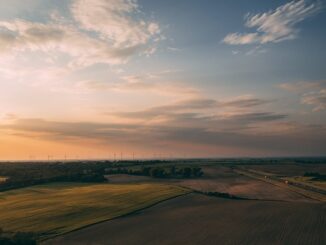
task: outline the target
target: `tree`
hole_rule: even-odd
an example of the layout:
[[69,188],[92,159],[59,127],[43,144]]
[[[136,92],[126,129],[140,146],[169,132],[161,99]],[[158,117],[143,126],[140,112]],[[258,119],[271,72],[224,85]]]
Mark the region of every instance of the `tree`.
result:
[[192,175],[196,177],[199,177],[203,175],[203,173],[201,169],[202,168],[196,167],[195,166],[192,170]]
[[176,172],[176,167],[175,166],[171,166],[170,169],[170,174],[171,176],[175,176]]
[[190,177],[192,172],[191,168],[188,167],[184,168],[182,172],[184,173],[182,173],[183,177],[188,178]]
[[144,167],[142,168],[142,172],[145,176],[149,176],[150,174],[151,168],[149,167]]
[[156,177],[161,178],[165,177],[166,174],[165,173],[164,169],[157,167],[156,168],[152,168],[150,172],[150,174],[152,177]]

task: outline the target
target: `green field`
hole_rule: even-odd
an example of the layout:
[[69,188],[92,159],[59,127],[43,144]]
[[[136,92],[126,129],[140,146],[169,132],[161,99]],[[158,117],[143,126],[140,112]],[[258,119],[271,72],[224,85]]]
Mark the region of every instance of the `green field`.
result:
[[0,227],[6,231],[15,231],[36,232],[43,239],[61,234],[92,224],[117,217],[146,207],[166,199],[190,192],[187,190],[176,186],[160,184],[123,184],[119,185],[113,184],[90,184],[56,183],[8,191],[0,193]]

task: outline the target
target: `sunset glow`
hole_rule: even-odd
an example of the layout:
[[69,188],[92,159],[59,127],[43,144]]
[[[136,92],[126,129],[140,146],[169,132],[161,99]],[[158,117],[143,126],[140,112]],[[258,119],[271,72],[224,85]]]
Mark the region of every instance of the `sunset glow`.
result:
[[[0,160],[26,160],[110,158],[145,158],[291,156],[320,156],[326,154],[326,48],[325,10],[322,1],[301,0],[297,1],[242,1],[238,4],[216,1],[89,0],[1,0],[0,5]],[[170,2],[175,4],[172,10],[168,7]]]

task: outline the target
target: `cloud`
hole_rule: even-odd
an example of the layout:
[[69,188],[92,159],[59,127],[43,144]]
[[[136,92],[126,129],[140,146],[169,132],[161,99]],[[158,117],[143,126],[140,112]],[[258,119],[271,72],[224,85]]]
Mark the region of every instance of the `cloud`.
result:
[[253,113],[249,113],[239,114],[232,115],[227,117],[228,120],[232,120],[234,121],[243,123],[244,122],[248,123],[255,122],[261,122],[278,120],[283,119],[287,117],[287,115],[282,114],[278,114],[267,112],[257,112]]
[[255,98],[250,95],[246,95],[244,96],[238,97],[231,100],[224,101],[219,103],[220,106],[229,107],[235,107],[244,108],[258,106],[269,103],[272,101]]
[[313,111],[317,112],[326,110],[326,82],[322,81],[323,82],[306,82],[288,83],[284,83],[279,85],[280,88],[287,91],[299,94],[301,97],[301,102],[302,104],[312,106],[313,110]]
[[40,51],[51,57],[54,51],[58,51],[57,55],[61,53],[62,55],[67,54],[70,58],[70,66],[88,66],[97,63],[119,64],[124,63],[128,60],[129,57],[141,51],[141,47],[136,46],[121,48],[115,48],[103,40],[96,39],[76,30],[73,26],[66,26],[58,24],[44,24],[29,22],[20,20],[16,20],[12,22],[0,22],[0,27],[5,28],[6,32],[10,32],[12,36],[8,42],[8,37],[4,38],[4,35],[0,36],[0,41],[1,49],[5,52],[11,52],[15,53],[28,51],[32,52],[36,51]]
[[246,95],[222,101],[206,98],[197,98],[173,102],[160,106],[154,106],[140,111],[128,111],[108,112],[106,119],[102,118],[101,122],[91,121],[76,121],[72,122],[27,118],[20,118],[16,116],[0,123],[0,132],[21,137],[71,144],[80,144],[80,142],[92,142],[88,144],[117,148],[124,147],[136,150],[140,148],[148,151],[159,148],[161,152],[180,152],[187,151],[191,155],[207,155],[209,151],[224,154],[226,148],[232,149],[232,156],[243,153],[252,155],[259,154],[320,154],[325,151],[326,132],[324,125],[303,125],[288,121],[288,115],[256,109],[260,106],[270,102]]
[[219,148],[227,147],[231,147],[239,151],[243,151],[246,155],[249,152],[260,155],[283,155],[287,156],[292,155],[322,155],[325,150],[326,137],[325,133],[319,134],[320,130],[324,129],[321,125],[312,129],[306,126],[298,125],[298,129],[294,132],[290,133],[288,132],[284,132],[280,135],[250,134],[236,132],[220,131],[210,131],[200,128],[180,128],[170,133],[174,140],[179,140],[185,142],[200,142],[206,144],[207,146],[213,146],[218,151]]
[[182,82],[165,80],[167,79],[161,76],[169,71],[164,71],[160,73],[151,73],[136,75],[130,75],[121,77],[119,81],[113,83],[102,81],[91,80],[87,81],[82,81],[77,84],[77,87],[84,90],[95,91],[103,91],[126,92],[151,92],[157,94],[169,96],[195,97],[200,93],[199,90],[194,87],[188,86]]
[[244,54],[248,55],[255,55],[267,53],[267,49],[263,49],[260,45],[258,46],[257,46],[251,49]]
[[[180,101],[166,105],[153,107],[143,110],[139,111],[135,111],[123,112],[114,113],[115,116],[126,118],[133,118],[145,120],[149,120],[154,119],[158,117],[169,117],[170,120],[173,120],[178,117],[178,115],[184,116],[186,115],[194,117],[198,115],[193,111],[200,110],[210,109],[217,105],[217,101],[210,99],[192,99],[190,100]],[[184,113],[190,111],[193,113]]]
[[182,49],[173,47],[167,47],[167,50],[174,52],[178,52],[182,51]]
[[167,105],[152,107],[148,109],[140,111],[132,112],[126,112],[118,113],[118,115],[125,116],[129,116],[138,117],[142,118],[148,116],[157,116],[171,114],[186,112],[191,112],[212,110],[225,109],[231,109],[229,108],[237,109],[250,108],[268,103],[270,101],[254,98],[251,96],[242,96],[229,100],[219,101],[212,99],[200,98],[196,98],[185,100],[178,101],[171,103]]
[[321,8],[321,4],[318,2],[308,4],[306,0],[300,0],[298,1],[292,1],[281,6],[274,10],[259,14],[253,15],[248,13],[245,17],[245,26],[249,28],[256,28],[256,32],[248,33],[229,33],[222,41],[231,45],[258,44],[264,44],[270,42],[278,43],[282,41],[295,39],[298,35],[299,31],[295,26],[307,18],[316,14]]
[[[230,148],[233,149],[233,156],[237,154],[237,150],[253,155],[258,154],[282,154],[286,155],[293,154],[299,155],[310,154],[321,154],[325,152],[326,140],[325,127],[320,125],[292,125],[292,131],[283,130],[282,134],[267,134],[262,132],[258,133],[254,131],[222,130],[212,129],[203,124],[200,126],[195,124],[184,126],[182,122],[178,125],[163,123],[158,125],[152,124],[134,123],[122,124],[87,122],[69,122],[51,121],[40,119],[15,119],[0,125],[0,131],[9,131],[10,133],[20,137],[37,138],[43,140],[75,143],[83,141],[92,142],[92,144],[97,141],[100,145],[113,143],[120,145],[137,147],[144,146],[148,149],[152,147],[159,147],[160,151],[177,151],[179,147],[183,151],[187,151],[189,155],[194,155],[207,154],[199,150],[201,146],[206,146],[205,150],[214,149],[215,154],[224,153],[220,149]],[[254,118],[263,119],[265,126],[267,121],[266,115],[250,115],[249,118]],[[187,120],[195,120],[191,115]],[[189,143],[191,146],[192,152],[189,151]],[[243,123],[242,119],[239,123]]]
[[15,36],[8,32],[0,32],[0,52],[1,52],[5,51],[9,46],[10,48],[10,46],[13,41],[15,41]]
[[303,95],[301,102],[304,104],[313,106],[313,111],[317,112],[320,111],[326,110],[326,89],[323,89],[323,90],[316,92],[310,92]]
[[164,124],[164,125],[188,127],[196,127],[209,129],[213,131],[220,131],[247,130],[254,127],[261,123],[271,122],[286,119],[287,115],[268,112],[256,112],[251,110],[255,107],[267,103],[266,101],[253,98],[249,99],[241,98],[225,101],[220,101],[209,99],[200,98],[180,101],[161,106],[152,107],[144,110],[136,111],[131,111],[108,113],[108,115],[119,118],[124,120],[128,119],[128,121],[132,120],[141,123],[159,125]]
[[160,27],[156,22],[147,22],[143,20],[137,20],[131,16],[139,11],[137,1],[133,0],[74,0],[72,6],[71,11],[75,20],[79,23],[82,28],[90,31],[94,31],[100,34],[103,39],[112,41],[113,45],[116,47],[126,47],[137,46],[145,44],[153,37],[158,37],[161,32]]
[[228,34],[222,41],[228,44],[235,45],[242,44],[246,44],[259,43],[259,38],[257,33],[242,34],[236,33],[230,33],[232,34]]
[[70,122],[50,121],[42,119],[32,118],[26,118],[24,119],[21,118],[10,121],[12,122],[0,126],[0,130],[10,130],[11,134],[20,135],[26,137],[34,137],[51,141],[55,140],[62,141],[68,140],[67,141],[84,139],[104,141],[108,141],[112,139],[117,140],[121,137],[125,137],[129,134],[131,134],[141,126],[133,125],[129,125],[109,123],[87,122]]
[[[279,85],[280,88],[287,91],[292,92],[305,92],[310,90],[319,89],[322,85],[323,87],[323,83],[317,82],[313,82],[299,81],[301,82],[291,83],[284,83]],[[326,86],[326,83],[325,84]]]
[[61,55],[61,60],[66,60],[68,55],[68,63],[70,67],[83,67],[98,63],[115,64],[123,64],[127,62],[129,58],[137,54],[144,54],[149,55],[155,52],[155,46],[161,35],[161,31],[159,25],[154,22],[150,22],[137,18],[139,11],[138,6],[136,1],[126,0],[104,1],[106,0],[76,0],[72,2],[71,11],[75,22],[68,18],[60,17],[52,18],[46,23],[28,21],[20,19],[16,19],[8,21],[0,21],[0,52],[13,54],[17,56],[19,53],[40,51],[47,56]]

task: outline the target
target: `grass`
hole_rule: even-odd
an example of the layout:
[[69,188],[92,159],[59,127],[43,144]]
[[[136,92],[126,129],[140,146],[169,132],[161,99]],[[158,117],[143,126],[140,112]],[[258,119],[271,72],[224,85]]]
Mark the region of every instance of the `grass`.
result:
[[157,203],[163,200],[187,193],[190,191],[179,187],[170,185],[146,183],[144,184],[93,184],[61,183],[51,183],[53,184],[42,185],[8,191],[0,193],[0,227],[7,231],[17,231],[34,232],[38,234],[40,239],[44,239],[69,232],[89,225],[121,216]]

